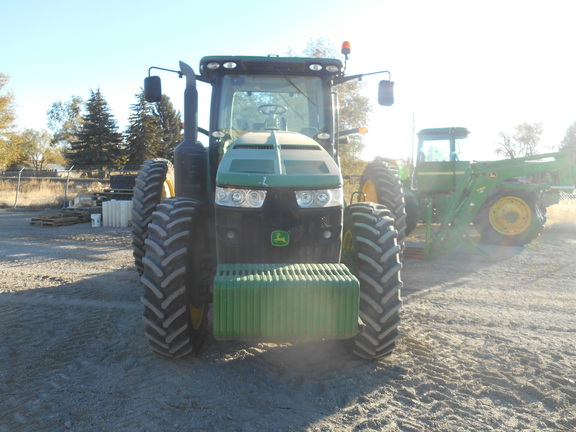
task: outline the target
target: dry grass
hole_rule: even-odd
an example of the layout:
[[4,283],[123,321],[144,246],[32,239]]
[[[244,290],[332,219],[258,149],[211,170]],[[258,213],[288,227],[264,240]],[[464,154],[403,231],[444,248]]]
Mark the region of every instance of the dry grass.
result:
[[[16,204],[16,208],[26,208],[30,209],[45,208],[57,208],[62,207],[64,203],[66,186],[65,182],[48,180],[31,179],[27,179],[21,183],[16,203],[16,195],[17,183],[4,180],[0,182],[0,208],[12,207]],[[84,182],[71,180],[68,186],[67,200],[70,201],[77,197],[89,198],[96,192],[101,192],[105,186],[98,182]]]
[[576,229],[576,196],[572,195],[566,195],[559,203],[547,208],[547,217],[546,226],[550,228],[570,230],[571,231]]

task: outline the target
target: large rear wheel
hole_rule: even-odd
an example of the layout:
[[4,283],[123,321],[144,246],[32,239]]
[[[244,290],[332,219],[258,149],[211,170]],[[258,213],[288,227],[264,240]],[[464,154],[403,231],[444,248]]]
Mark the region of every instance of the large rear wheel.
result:
[[152,214],[162,199],[175,196],[174,185],[174,172],[172,164],[167,159],[155,158],[144,162],[141,167],[135,180],[135,185],[133,190],[131,226],[132,226],[132,242],[133,254],[137,270],[141,275],[143,271],[142,260],[144,256],[144,242],[148,235],[148,226],[152,218]]
[[364,325],[352,343],[352,352],[365,359],[373,359],[389,355],[395,347],[395,342],[398,337],[399,314],[402,304],[400,296],[402,284],[400,277],[401,265],[399,261],[400,248],[397,243],[397,234],[391,214],[385,207],[372,203],[357,203],[346,208],[344,214],[344,227],[342,261],[360,281],[360,317]]
[[[391,212],[394,219],[394,225],[398,235],[397,242],[403,249],[405,238],[408,233],[406,209],[403,186],[399,178],[397,168],[392,164],[382,161],[374,161],[367,165],[361,177],[361,190],[364,201],[377,203],[383,205]],[[414,227],[409,227],[413,230]]]
[[509,190],[507,191],[500,191],[486,201],[474,219],[474,224],[481,236],[481,240],[485,243],[509,246],[526,245],[537,237],[542,230],[546,218],[537,206],[537,192],[528,190]]
[[206,338],[208,325],[209,292],[213,274],[210,255],[207,224],[202,205],[197,201],[187,198],[169,198],[158,205],[149,225],[149,235],[146,241],[146,252],[143,262],[144,273],[141,279],[144,285],[144,294],[141,299],[145,307],[143,317],[146,327],[146,335],[153,351],[165,357],[179,358],[197,351]]

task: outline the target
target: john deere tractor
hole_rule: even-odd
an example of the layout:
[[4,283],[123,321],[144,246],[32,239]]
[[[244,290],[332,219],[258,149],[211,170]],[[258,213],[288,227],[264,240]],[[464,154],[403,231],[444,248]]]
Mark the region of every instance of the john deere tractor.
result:
[[[401,167],[406,217],[403,224],[398,218],[396,225],[399,232],[403,226],[406,236],[414,229],[419,220],[427,223],[426,255],[431,258],[441,254],[463,239],[471,240],[466,231],[469,225],[473,225],[479,234],[482,243],[514,246],[527,244],[538,236],[544,225],[547,206],[558,202],[560,190],[572,191],[576,182],[576,165],[573,154],[563,151],[497,161],[467,161],[460,158],[464,143],[470,132],[462,127],[424,129],[419,132],[417,154],[414,167]],[[398,168],[382,161],[376,161],[368,165],[362,179],[361,188],[367,200],[390,204],[395,195],[390,195],[390,182],[381,174],[398,172]],[[438,228],[431,227],[438,224]]]
[[[212,56],[201,58],[198,75],[184,62],[175,72],[186,79],[184,103],[184,140],[175,150],[173,164],[161,158],[144,162],[138,175],[134,191],[132,227],[134,257],[143,285],[144,320],[150,348],[161,355],[176,358],[197,352],[211,327],[215,340],[278,342],[317,341],[327,339],[343,339],[354,353],[369,360],[391,354],[398,335],[401,286],[398,235],[393,223],[396,215],[384,205],[367,201],[346,205],[337,149],[344,133],[339,131],[337,93],[340,84],[364,75],[345,76],[342,60],[321,58]],[[198,128],[198,81],[209,84],[212,91],[209,128]],[[151,102],[159,101],[162,93],[158,75],[145,78],[145,99]],[[379,82],[379,104],[393,104],[393,83],[388,79]],[[197,141],[198,131],[207,136],[207,147]],[[209,326],[209,308],[214,312]]]

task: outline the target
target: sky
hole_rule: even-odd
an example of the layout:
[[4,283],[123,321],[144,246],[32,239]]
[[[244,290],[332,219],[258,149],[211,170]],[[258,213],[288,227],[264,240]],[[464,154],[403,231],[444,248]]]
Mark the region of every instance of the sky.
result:
[[[101,90],[122,131],[127,127],[130,109],[151,65],[177,70],[180,59],[197,70],[200,58],[209,55],[286,55],[290,50],[300,53],[311,39],[325,38],[339,48],[343,41],[350,41],[352,49],[346,74],[389,70],[395,85],[395,105],[381,108],[376,102],[378,81],[386,75],[365,77],[365,93],[374,102],[363,157],[369,160],[376,156],[405,159],[411,155],[414,132],[424,128],[456,126],[467,127],[471,132],[466,153],[475,159],[495,159],[501,131],[513,135],[515,127],[523,123],[543,123],[542,150],[547,151],[560,143],[570,125],[576,121],[576,63],[574,56],[576,2],[569,0],[357,0],[353,1],[299,0],[269,2],[260,0],[201,2],[186,0],[101,0],[94,2],[59,0],[0,0],[0,72],[11,76],[7,88],[15,97],[18,128],[47,129],[46,112],[52,103],[80,96],[87,101],[91,90]],[[170,73],[162,73],[163,90],[181,112],[185,81]],[[202,101],[210,90],[205,86],[199,89]],[[207,116],[200,113],[200,126],[207,127]]]

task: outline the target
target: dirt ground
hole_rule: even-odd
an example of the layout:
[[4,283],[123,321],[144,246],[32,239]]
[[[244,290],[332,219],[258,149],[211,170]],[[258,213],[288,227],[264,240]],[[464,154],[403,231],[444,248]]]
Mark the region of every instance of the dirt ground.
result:
[[30,226],[29,221],[38,214],[0,210],[0,432],[33,431],[400,431],[571,431],[576,430],[576,230],[552,227],[526,248],[491,248],[492,262],[466,249],[457,250],[433,262],[405,259],[402,277],[404,284],[401,335],[396,352],[381,361],[368,362],[352,357],[339,342],[292,345],[225,343],[211,341],[199,356],[176,361],[159,358],[150,352],[143,332],[141,288],[131,257],[129,228],[93,228],[87,223],[62,227]]

